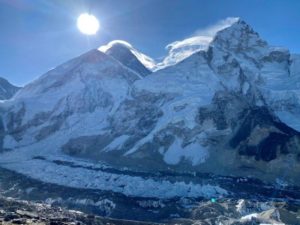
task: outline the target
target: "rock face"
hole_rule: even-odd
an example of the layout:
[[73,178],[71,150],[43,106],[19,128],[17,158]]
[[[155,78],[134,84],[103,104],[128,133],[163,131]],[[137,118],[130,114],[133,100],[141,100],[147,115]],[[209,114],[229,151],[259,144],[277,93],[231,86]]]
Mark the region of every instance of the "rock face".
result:
[[4,100],[9,99],[21,88],[15,86],[11,84],[5,79],[0,77],[0,100]]
[[[299,56],[290,54],[288,50],[270,46],[247,24],[241,20],[237,20],[230,26],[218,32],[207,49],[195,53],[177,64],[150,74],[148,69],[123,45],[114,45],[103,53],[97,50],[93,50],[58,67],[23,88],[15,97],[13,101],[1,104],[2,112],[1,140],[3,154],[0,161],[5,163],[4,167],[41,179],[48,177],[53,183],[58,170],[61,176],[72,176],[72,174],[62,174],[64,170],[49,169],[53,164],[46,160],[38,160],[39,164],[28,163],[32,160],[37,163],[37,156],[49,159],[60,157],[79,163],[83,159],[89,159],[105,162],[116,168],[125,167],[130,170],[138,170],[148,172],[166,171],[171,170],[177,172],[183,171],[209,173],[220,175],[247,176],[258,178],[267,182],[291,185],[300,185],[300,156],[299,77]],[[39,168],[39,173],[50,175],[44,176],[31,173],[26,168],[32,168],[33,164]],[[184,189],[181,194],[191,195]],[[18,164],[14,163],[15,158],[19,160]],[[124,193],[133,193],[126,189]],[[225,193],[219,190],[214,193]],[[88,170],[83,171],[88,174]]]

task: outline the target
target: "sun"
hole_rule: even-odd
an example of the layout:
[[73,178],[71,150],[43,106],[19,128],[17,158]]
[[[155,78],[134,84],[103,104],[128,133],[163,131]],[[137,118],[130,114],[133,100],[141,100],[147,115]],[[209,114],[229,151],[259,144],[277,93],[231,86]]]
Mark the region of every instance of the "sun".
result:
[[86,13],[84,13],[79,16],[77,20],[77,26],[81,33],[88,35],[95,35],[99,29],[100,28],[100,24],[98,20],[94,15]]

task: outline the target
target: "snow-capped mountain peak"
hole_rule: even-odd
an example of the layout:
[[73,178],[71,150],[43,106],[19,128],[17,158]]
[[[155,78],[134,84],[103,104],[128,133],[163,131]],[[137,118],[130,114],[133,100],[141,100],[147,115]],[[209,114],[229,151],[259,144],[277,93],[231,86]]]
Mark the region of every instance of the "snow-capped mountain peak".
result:
[[236,51],[240,52],[245,51],[252,51],[265,48],[268,45],[267,42],[261,39],[258,33],[253,30],[253,28],[244,21],[240,19],[238,19],[231,25],[217,32],[211,44],[211,45],[219,47],[224,48],[231,51]]
[[[21,110],[23,114],[22,124],[30,123],[40,114],[48,114],[47,118],[63,114],[68,118],[71,114],[89,112],[102,108],[111,111],[115,110],[120,102],[127,96],[132,84],[141,77],[139,75],[115,59],[96,49],[94,49],[67,62],[46,73],[36,80],[27,85],[16,94],[11,102],[12,110]],[[37,125],[36,129],[39,129]]]
[[[49,71],[36,80],[25,86],[15,97],[16,99],[21,98],[28,96],[39,95],[44,94],[52,90],[55,91],[65,86],[68,86],[73,83],[77,81],[82,81],[88,79],[115,79],[113,78],[124,79],[129,84],[133,83],[136,79],[140,79],[139,75],[130,70],[118,61],[102,52],[96,49],[93,49],[75,58],[70,60],[55,68]],[[122,71],[122,73],[116,73],[116,71]],[[70,90],[65,93],[68,93],[73,90]]]
[[122,63],[126,66],[143,76],[145,76],[149,74],[155,69],[156,65],[155,61],[151,58],[140,52],[132,46],[132,45],[125,41],[119,40],[115,40],[110,42],[106,45],[100,46],[99,50],[113,57]]
[[[152,73],[140,80],[144,61],[139,52],[126,42],[116,41],[84,54],[61,65],[25,87],[10,103],[9,108],[6,101],[0,105],[2,109],[2,149],[7,150],[6,158],[2,157],[0,161],[17,160],[17,164],[7,165],[8,168],[22,173],[36,163],[36,156],[42,156],[46,159],[56,156],[69,159],[77,162],[77,157],[100,160],[119,168],[124,166],[135,171],[139,170],[154,172],[171,168],[178,172],[183,170],[237,176],[247,176],[251,174],[256,178],[272,182],[291,164],[291,172],[286,178],[290,184],[300,184],[300,180],[296,172],[300,170],[299,157],[300,129],[299,56],[290,56],[289,51],[269,46],[250,26],[240,19],[231,19],[211,31],[205,35],[212,38],[206,49],[186,48],[196,40],[190,39],[184,43],[176,43],[178,54],[180,49],[191,50],[181,61]],[[38,165],[46,166],[50,164],[54,171],[41,170],[45,174],[55,178],[57,165],[45,160]],[[98,182],[104,186],[115,184],[113,179],[107,179],[108,183]],[[123,188],[123,182],[118,192],[127,193],[128,187]],[[140,189],[132,188],[134,194],[141,195]],[[91,171],[83,170],[83,176],[91,175]],[[63,167],[59,175],[67,175]],[[35,177],[36,169],[28,175]],[[142,179],[143,187],[148,184]]]
[[175,41],[167,45],[166,49],[168,52],[167,56],[162,61],[157,64],[157,70],[168,67],[174,65],[195,53],[202,50],[207,50],[211,43],[214,39],[215,35],[220,31],[225,29],[240,21],[240,18],[234,17],[229,17],[219,21],[215,24],[199,30],[189,37],[182,40]]
[[234,23],[227,27],[217,32],[212,41],[209,45],[232,53],[238,54],[247,55],[247,57],[259,59],[260,58],[267,54],[269,50],[268,43],[260,37],[258,33],[253,30],[251,26],[241,19],[237,19]]

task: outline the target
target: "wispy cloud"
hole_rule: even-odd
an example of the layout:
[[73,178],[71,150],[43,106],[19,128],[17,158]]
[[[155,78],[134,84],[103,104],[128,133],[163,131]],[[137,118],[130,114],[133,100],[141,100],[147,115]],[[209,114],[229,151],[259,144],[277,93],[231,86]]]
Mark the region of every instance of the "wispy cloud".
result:
[[214,37],[217,32],[226,28],[230,26],[234,23],[238,21],[240,19],[237,17],[228,17],[228,18],[221,20],[214,24],[205,28],[197,30],[194,34],[194,36],[205,36]]
[[158,68],[160,69],[177,63],[188,57],[198,51],[207,49],[207,48],[217,32],[230,26],[238,20],[239,18],[230,17],[223,20],[219,21],[215,24],[202,29],[197,30],[194,34],[187,38],[183,40],[173,42],[166,46],[168,54],[161,63],[158,63]]
[[107,44],[100,47],[99,50],[105,52],[113,46],[116,45],[122,45],[129,49],[140,61],[143,64],[150,70],[155,71],[175,64],[181,61],[195,53],[201,50],[206,50],[213,39],[217,32],[226,28],[230,26],[240,18],[234,18],[230,17],[220,21],[212,25],[196,31],[192,35],[185,39],[177,41],[171,43],[166,46],[167,56],[163,58],[161,62],[157,63],[151,58],[135,49],[132,45],[125,41],[121,40],[116,40],[112,41]]

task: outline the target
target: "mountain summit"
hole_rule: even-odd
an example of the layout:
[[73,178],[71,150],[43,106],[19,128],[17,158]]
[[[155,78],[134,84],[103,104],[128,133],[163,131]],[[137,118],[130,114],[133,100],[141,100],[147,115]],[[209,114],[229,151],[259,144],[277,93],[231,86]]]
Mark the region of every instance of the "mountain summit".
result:
[[118,40],[116,40],[111,42],[106,45],[99,48],[99,50],[113,57],[122,63],[129,68],[143,76],[149,75],[155,67],[155,63],[154,60],[140,52],[134,48],[128,43],[124,41]]

